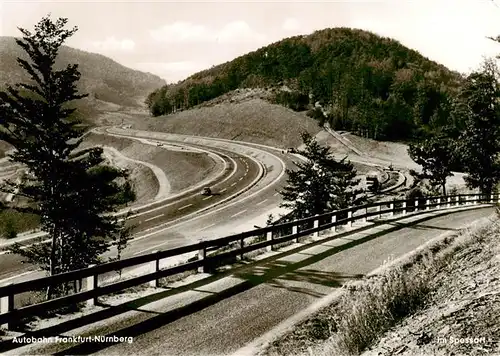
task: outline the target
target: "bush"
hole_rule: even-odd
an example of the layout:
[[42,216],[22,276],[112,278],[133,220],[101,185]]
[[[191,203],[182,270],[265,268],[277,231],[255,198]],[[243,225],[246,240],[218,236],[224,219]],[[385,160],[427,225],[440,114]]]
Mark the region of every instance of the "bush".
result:
[[7,239],[11,239],[16,237],[18,232],[16,227],[14,223],[11,218],[8,218],[8,219],[5,224],[5,228],[4,226],[5,231],[4,234]]
[[307,116],[317,120],[320,127],[324,127],[323,126],[327,120],[321,108],[320,107],[316,107],[316,108],[308,110],[306,114]]
[[309,95],[299,92],[295,92],[281,91],[275,95],[274,102],[281,105],[288,107],[295,111],[301,111],[306,110],[309,104]]
[[405,198],[405,199],[410,200],[414,200],[419,199],[425,197],[425,195],[420,188],[414,188],[412,189],[406,193]]
[[378,281],[363,286],[356,291],[352,291],[343,297],[339,309],[343,311],[339,317],[338,348],[345,354],[358,354],[376,341],[378,337],[405,317],[414,313],[423,306],[428,297],[431,290],[429,285],[431,277],[428,271],[431,266],[423,264],[412,270],[406,272],[401,268],[396,269],[381,277]]
[[31,230],[37,228],[40,220],[38,216],[33,214],[19,212],[12,209],[6,209],[0,212],[0,235],[4,238],[12,238],[16,237],[18,233]]

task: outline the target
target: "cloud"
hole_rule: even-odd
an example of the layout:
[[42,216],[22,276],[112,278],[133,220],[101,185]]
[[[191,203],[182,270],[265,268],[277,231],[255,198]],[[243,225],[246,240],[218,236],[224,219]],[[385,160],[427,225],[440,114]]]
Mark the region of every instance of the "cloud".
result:
[[90,44],[94,50],[95,49],[105,51],[133,51],[135,48],[135,42],[130,39],[126,39],[118,40],[114,36],[108,37],[102,41],[94,41]]
[[191,61],[182,61],[178,62],[144,62],[136,63],[133,67],[139,70],[154,73],[158,75],[166,80],[171,83],[180,80],[184,79],[190,75],[202,70],[206,69],[210,67],[210,65],[206,63]]
[[253,42],[261,42],[266,40],[266,36],[255,31],[251,29],[247,23],[243,21],[237,21],[226,24],[217,34],[217,40],[222,43],[233,43],[246,41]]
[[295,31],[299,29],[300,29],[300,24],[298,20],[294,18],[287,18],[282,25],[282,28],[287,31]]
[[158,29],[150,31],[150,34],[153,39],[160,42],[180,42],[191,41],[195,42],[200,41],[204,41],[208,39],[208,35],[206,27],[200,25],[196,25],[189,22],[176,22],[170,25],[166,25]]
[[262,42],[266,39],[265,35],[253,30],[245,21],[234,21],[229,23],[218,29],[183,21],[172,23],[150,31],[150,35],[155,41],[169,43],[182,43],[191,42],[195,43],[206,42],[230,43],[253,42]]

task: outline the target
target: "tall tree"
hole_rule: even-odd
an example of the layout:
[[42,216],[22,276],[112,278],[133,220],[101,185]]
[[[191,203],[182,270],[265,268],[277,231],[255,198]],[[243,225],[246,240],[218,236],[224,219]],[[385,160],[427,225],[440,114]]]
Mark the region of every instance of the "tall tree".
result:
[[498,79],[498,69],[492,61],[486,61],[483,65],[481,71],[471,73],[468,77],[458,99],[461,105],[455,105],[455,110],[451,113],[455,116],[454,121],[463,122],[465,127],[458,139],[456,152],[459,156],[465,171],[469,175],[465,176],[466,184],[471,188],[478,188],[484,194],[490,194],[500,178],[500,164],[499,160],[500,146],[500,89]]
[[[77,64],[70,64],[61,70],[55,70],[55,60],[64,41],[76,32],[77,28],[66,30],[67,18],[60,18],[53,22],[48,15],[36,25],[34,33],[20,27],[23,38],[15,40],[28,55],[29,61],[18,58],[18,63],[30,76],[31,82],[7,86],[7,92],[0,92],[0,138],[14,146],[15,150],[10,156],[10,160],[24,165],[28,172],[27,178],[19,183],[11,183],[1,189],[8,191],[16,190],[17,194],[28,199],[29,206],[13,206],[18,210],[34,213],[40,216],[41,230],[47,232],[51,240],[50,244],[38,244],[22,250],[18,244],[11,248],[13,252],[21,254],[52,275],[84,267],[100,261],[100,255],[114,244],[123,242],[126,238],[122,224],[110,214],[130,198],[129,185],[122,183],[127,181],[128,173],[105,165],[101,147],[77,151],[83,138],[78,127],[79,122],[70,118],[76,109],[69,107],[71,102],[86,97],[77,92],[76,84],[80,77]],[[53,297],[54,288],[48,288],[47,298]]]
[[422,172],[418,177],[428,179],[431,187],[434,191],[437,187],[441,188],[443,195],[446,195],[446,182],[447,178],[453,176],[451,172],[454,154],[452,142],[449,138],[436,136],[416,143],[409,144],[408,152],[413,161],[422,166]]
[[280,192],[284,201],[281,206],[293,210],[288,218],[299,219],[334,210],[360,204],[364,199],[363,191],[356,187],[359,183],[353,165],[349,162],[335,160],[329,147],[323,147],[307,133],[302,133],[302,139],[306,148],[297,152],[307,159],[307,161],[297,163],[298,170],[287,170],[288,178],[286,187]]

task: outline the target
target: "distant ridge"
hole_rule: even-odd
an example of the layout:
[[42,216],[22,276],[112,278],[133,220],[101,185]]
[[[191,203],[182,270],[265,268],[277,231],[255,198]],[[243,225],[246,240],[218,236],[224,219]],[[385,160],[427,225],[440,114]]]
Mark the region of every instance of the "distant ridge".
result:
[[[68,64],[78,64],[82,76],[78,86],[81,93],[88,93],[89,97],[80,104],[84,117],[90,118],[94,114],[98,113],[103,103],[109,103],[121,106],[136,107],[143,106],[144,99],[148,93],[166,84],[165,80],[155,75],[128,68],[103,55],[63,46],[60,51],[56,63],[59,68]],[[6,83],[12,84],[29,79],[26,73],[16,62],[17,57],[28,59],[22,48],[17,45],[14,37],[0,36],[0,89],[4,89]]]

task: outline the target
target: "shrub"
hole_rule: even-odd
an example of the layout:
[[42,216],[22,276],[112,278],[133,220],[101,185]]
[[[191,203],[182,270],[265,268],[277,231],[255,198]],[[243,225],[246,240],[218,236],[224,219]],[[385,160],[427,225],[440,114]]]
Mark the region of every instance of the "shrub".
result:
[[4,230],[5,228],[4,235],[7,239],[11,239],[16,237],[18,232],[16,227],[12,219],[12,218],[9,217],[6,222],[5,225]]
[[429,273],[422,273],[422,269],[428,269],[425,264],[420,268],[408,271],[399,268],[390,272],[374,283],[370,283],[355,291],[351,291],[344,296],[341,301],[342,307],[338,309],[343,311],[339,319],[338,347],[343,354],[358,354],[369,346],[384,332],[408,315],[412,314],[424,305],[430,291],[429,283],[431,278]]

